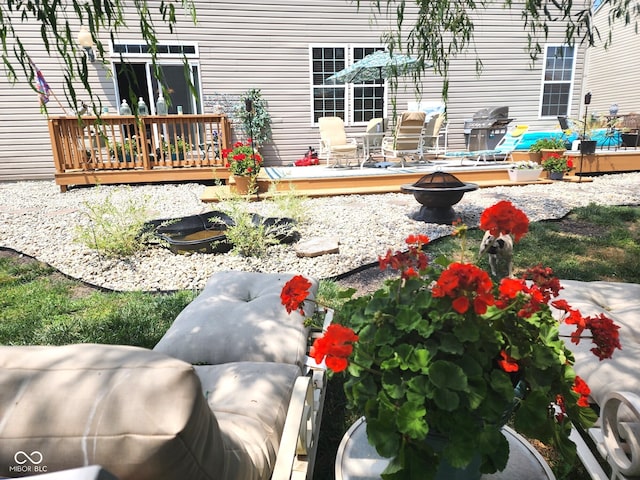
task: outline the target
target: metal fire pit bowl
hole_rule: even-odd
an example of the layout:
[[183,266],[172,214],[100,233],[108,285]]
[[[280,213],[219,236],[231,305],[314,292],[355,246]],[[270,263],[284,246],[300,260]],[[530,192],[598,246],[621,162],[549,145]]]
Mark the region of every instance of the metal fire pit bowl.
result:
[[453,175],[442,171],[439,171],[426,175],[413,184],[405,184],[401,186],[402,193],[412,193],[414,197],[422,206],[419,211],[412,215],[412,219],[429,223],[448,224],[452,224],[456,218],[456,214],[452,206],[458,203],[466,192],[477,190],[480,187],[474,183],[469,183],[461,181]]

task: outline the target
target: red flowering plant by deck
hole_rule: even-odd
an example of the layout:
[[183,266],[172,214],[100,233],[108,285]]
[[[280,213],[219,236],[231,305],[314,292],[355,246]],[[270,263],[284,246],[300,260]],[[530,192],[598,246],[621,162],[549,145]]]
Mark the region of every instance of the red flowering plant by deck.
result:
[[555,152],[549,153],[546,159],[542,161],[542,166],[543,170],[548,172],[567,173],[572,170],[574,166],[573,162],[570,158]]
[[226,161],[225,165],[234,175],[241,176],[255,176],[258,174],[263,161],[262,157],[252,145],[250,138],[245,142],[236,142],[231,149],[223,149],[222,154],[222,158]]
[[[555,300],[562,286],[550,269],[538,266],[529,269],[519,278],[504,278],[496,283],[483,268],[463,260],[455,262],[443,257],[430,260],[423,249],[429,240],[424,234],[407,237],[407,251],[389,252],[379,259],[380,267],[398,269],[399,278],[387,280],[383,287],[371,294],[349,299],[336,314],[336,321],[312,347],[311,354],[317,362],[324,360],[329,368],[346,374],[345,391],[350,404],[366,417],[368,439],[380,455],[393,459],[383,474],[384,478],[434,479],[436,466],[443,459],[456,467],[466,466],[479,453],[482,473],[504,470],[508,457],[508,442],[499,430],[511,414],[514,428],[525,435],[556,447],[569,459],[575,456],[575,445],[568,439],[572,423],[588,427],[596,417],[588,402],[589,388],[572,369],[573,356],[564,343],[584,341],[587,332],[594,345],[593,352],[601,359],[610,357],[615,348],[620,348],[617,326],[607,317],[584,317],[564,301]],[[480,219],[480,228],[495,235],[508,234],[517,242],[527,233],[529,221],[525,214],[509,202],[503,201],[484,211]],[[297,310],[306,297],[306,278],[297,275],[284,289],[282,300],[289,311]],[[559,320],[554,318],[552,306],[565,313],[565,323],[577,325],[575,334],[565,340],[559,336]],[[424,440],[428,434],[438,434],[446,439],[446,448],[437,452]],[[458,231],[462,237],[467,227],[461,226]]]

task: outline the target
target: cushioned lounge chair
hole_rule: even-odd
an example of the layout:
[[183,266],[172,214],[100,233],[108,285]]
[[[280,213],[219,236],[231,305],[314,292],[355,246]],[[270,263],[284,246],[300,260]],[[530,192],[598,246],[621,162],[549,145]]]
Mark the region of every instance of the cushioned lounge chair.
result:
[[[444,114],[436,113],[427,120],[423,132],[423,144],[425,153],[433,153],[437,154],[441,153],[439,142],[442,133],[443,125],[446,130],[446,125],[444,125]],[[446,141],[445,139],[443,147],[444,152],[446,152]]]
[[398,120],[393,137],[384,137],[382,141],[382,154],[386,162],[388,158],[399,159],[402,166],[405,166],[405,158],[417,158],[418,162],[423,159],[423,129],[426,116],[424,112],[403,112]]
[[321,117],[318,121],[320,133],[320,149],[319,153],[320,157],[326,158],[327,166],[348,166],[353,161],[355,162],[357,158],[357,143],[355,139],[347,137],[343,119],[339,117]]
[[[310,333],[298,311],[288,314],[280,301],[280,290],[293,275],[246,272],[222,272],[213,274],[201,294],[182,311],[153,350],[129,346],[84,344],[60,346],[0,346],[0,478],[11,477],[28,460],[16,452],[23,452],[48,473],[98,464],[121,480],[256,480],[304,478],[312,473],[326,383],[324,370],[306,356]],[[84,472],[93,476],[81,478],[97,478],[95,469]],[[313,282],[311,293],[317,292],[317,282]]]
[[502,139],[498,142],[493,150],[464,151],[452,152],[446,152],[445,158],[473,159],[477,163],[489,161],[510,161],[512,158],[512,154],[516,149],[522,140],[524,133],[530,128],[526,125],[516,125],[513,129],[505,133]]

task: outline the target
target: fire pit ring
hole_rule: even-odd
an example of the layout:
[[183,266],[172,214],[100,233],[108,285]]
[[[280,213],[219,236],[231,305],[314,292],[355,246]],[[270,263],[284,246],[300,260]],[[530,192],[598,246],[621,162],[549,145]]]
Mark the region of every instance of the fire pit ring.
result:
[[474,183],[463,182],[453,175],[442,171],[437,171],[422,177],[416,182],[412,184],[403,184],[400,189],[404,193],[411,193],[423,207],[411,216],[415,220],[431,223],[446,224],[452,224],[457,217],[453,206],[461,200],[466,192],[477,190],[479,186]]

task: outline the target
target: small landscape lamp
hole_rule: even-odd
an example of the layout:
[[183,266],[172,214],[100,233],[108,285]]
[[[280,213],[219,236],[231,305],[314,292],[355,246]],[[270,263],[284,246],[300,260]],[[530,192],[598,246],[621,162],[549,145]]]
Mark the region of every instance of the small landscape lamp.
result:
[[80,45],[84,49],[88,59],[91,63],[95,61],[95,55],[93,51],[93,40],[91,34],[86,26],[81,26],[77,38],[77,40]]

